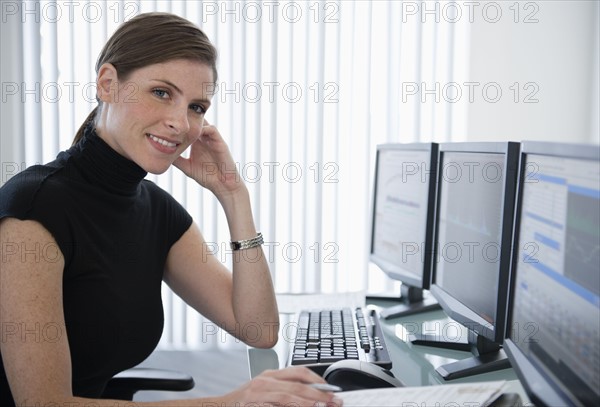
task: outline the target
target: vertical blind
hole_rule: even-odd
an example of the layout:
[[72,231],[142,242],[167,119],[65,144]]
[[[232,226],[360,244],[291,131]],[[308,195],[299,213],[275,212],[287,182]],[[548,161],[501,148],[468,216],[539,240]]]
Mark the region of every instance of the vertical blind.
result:
[[[103,44],[119,24],[140,13],[151,11],[171,12],[186,17],[204,30],[219,50],[219,81],[207,120],[218,127],[228,143],[242,176],[250,190],[256,224],[266,238],[265,247],[277,293],[327,293],[398,288],[378,270],[369,269],[370,211],[375,147],[378,143],[460,140],[465,133],[466,105],[454,102],[451,84],[467,80],[469,31],[468,21],[460,18],[461,2],[355,1],[83,1],[75,2],[47,1],[14,3],[16,12],[11,7],[3,18],[20,18],[23,39],[22,62],[24,79],[22,92],[24,148],[15,161],[28,165],[51,161],[59,151],[69,147],[74,133],[95,104],[95,61]],[[201,228],[212,253],[225,263],[230,264],[228,229],[223,214],[214,197],[174,168],[159,176],[148,176],[182,203]],[[173,295],[166,286],[163,291],[166,321],[161,347],[185,347],[237,346]]]

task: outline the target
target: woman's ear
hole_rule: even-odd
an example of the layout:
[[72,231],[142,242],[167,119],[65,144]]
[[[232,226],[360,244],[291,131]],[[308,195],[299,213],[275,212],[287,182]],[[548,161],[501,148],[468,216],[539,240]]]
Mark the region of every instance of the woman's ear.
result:
[[109,63],[105,63],[99,69],[96,83],[97,85],[97,99],[102,102],[110,103],[117,99],[118,89],[118,76],[115,66]]

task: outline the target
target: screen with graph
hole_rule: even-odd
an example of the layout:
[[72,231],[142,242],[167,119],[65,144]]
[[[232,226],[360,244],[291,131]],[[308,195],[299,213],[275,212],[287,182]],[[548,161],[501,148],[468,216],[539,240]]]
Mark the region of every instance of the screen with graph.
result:
[[502,228],[505,161],[505,154],[489,153],[457,152],[448,151],[443,153],[441,164],[440,181],[441,185],[438,211],[436,247],[436,284],[488,322],[493,324],[496,313],[496,300],[498,293],[500,250]]
[[[597,405],[600,401],[600,283],[600,164],[598,160],[535,154],[526,154],[522,172],[520,205],[517,213],[518,239],[515,261],[515,274],[510,341],[545,375],[552,377],[555,384],[551,387],[570,395],[575,404]],[[553,404],[554,400],[539,403]]]
[[426,229],[429,204],[429,188],[431,176],[435,176],[435,169],[431,169],[431,151],[413,148],[401,148],[397,146],[380,148],[378,152],[374,207],[372,256],[387,264],[382,268],[389,274],[406,282],[412,282],[421,288],[424,265],[430,263],[425,261],[426,249]]
[[457,341],[448,340],[442,335],[412,335],[411,342],[415,344],[471,351],[474,356],[438,366],[436,370],[444,379],[449,380],[507,368],[511,366],[501,349],[506,331],[508,292],[510,280],[511,248],[520,145],[514,142],[464,142],[439,144],[438,180],[434,226],[433,265],[432,280],[430,291],[448,317],[466,327],[466,334]]

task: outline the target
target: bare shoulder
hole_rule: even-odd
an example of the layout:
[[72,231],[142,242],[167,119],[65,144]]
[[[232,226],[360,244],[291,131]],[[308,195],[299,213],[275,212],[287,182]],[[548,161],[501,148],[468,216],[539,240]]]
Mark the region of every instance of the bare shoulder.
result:
[[[62,254],[56,241],[52,235],[41,223],[31,220],[21,220],[14,218],[5,218],[0,221],[0,240],[2,244],[2,263],[6,264],[18,259],[22,263],[26,263],[31,266],[37,263],[46,263],[47,266],[62,266],[63,258]],[[44,266],[44,264],[38,264],[38,266]]]
[[52,238],[51,234],[47,230],[41,223],[33,220],[22,220],[12,217],[8,217],[0,220],[0,231],[3,237],[20,235],[25,237],[28,236],[32,239],[38,237],[48,237]]
[[[2,282],[3,291],[12,291],[16,288],[14,284],[21,282],[25,284],[46,284],[50,281],[55,281],[62,278],[62,272],[64,265],[64,259],[57,243],[49,231],[38,222],[30,220],[21,220],[14,218],[5,218],[0,221],[0,235]],[[34,281],[28,281],[33,275],[37,277]]]

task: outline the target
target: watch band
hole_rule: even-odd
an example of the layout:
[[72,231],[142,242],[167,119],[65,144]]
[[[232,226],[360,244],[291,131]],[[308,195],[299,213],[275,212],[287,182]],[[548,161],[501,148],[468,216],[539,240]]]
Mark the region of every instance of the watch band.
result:
[[234,241],[230,242],[230,246],[233,251],[248,249],[262,245],[264,242],[262,234],[259,232],[257,232],[257,236],[253,238],[244,240]]

